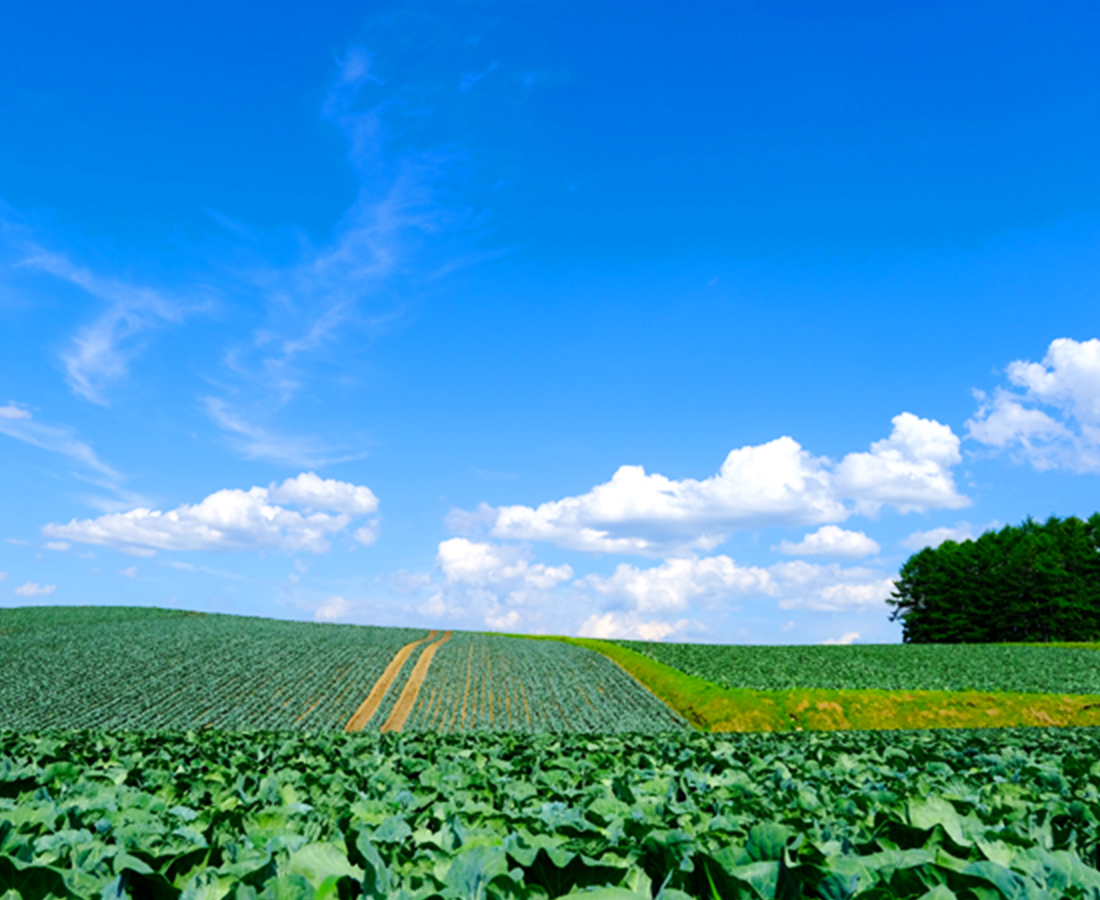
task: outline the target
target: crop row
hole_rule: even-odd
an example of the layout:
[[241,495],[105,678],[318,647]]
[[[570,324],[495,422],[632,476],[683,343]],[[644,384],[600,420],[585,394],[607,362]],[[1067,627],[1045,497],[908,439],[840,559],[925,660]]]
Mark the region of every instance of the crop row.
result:
[[405,729],[442,732],[503,731],[526,733],[591,733],[658,732],[685,728],[685,722],[617,666],[591,650],[551,641],[534,641],[495,635],[457,633],[435,656]]
[[717,736],[692,733],[611,736],[374,734],[62,733],[39,735],[0,732],[0,882],[23,896],[310,898],[349,896],[403,900],[538,900],[603,886],[603,893],[577,894],[590,900],[799,897],[1051,898],[1099,896],[1100,738],[1094,730],[859,733]]
[[0,727],[27,729],[52,728],[152,729],[202,727],[221,729],[341,729],[400,645],[425,635],[421,630],[322,625],[215,615],[174,615],[151,611],[124,616],[75,614],[46,616],[39,627],[29,627],[19,609],[0,614],[0,629],[11,628],[11,635],[0,634]]
[[1100,694],[1100,651],[1076,647],[1012,645],[959,645],[738,646],[615,641],[661,663],[726,688],[746,688],[756,690],[784,690],[792,688],[917,690]]

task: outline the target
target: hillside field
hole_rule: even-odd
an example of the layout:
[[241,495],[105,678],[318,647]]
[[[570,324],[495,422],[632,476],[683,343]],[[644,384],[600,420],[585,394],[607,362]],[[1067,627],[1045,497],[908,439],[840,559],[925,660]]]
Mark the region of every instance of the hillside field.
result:
[[[968,724],[1067,724],[1096,716],[1094,649],[1045,647],[737,648],[641,644],[287,622],[156,609],[39,607],[0,611],[0,899],[329,900],[771,900],[775,898],[962,900],[1100,898],[1100,731],[1094,728],[963,728]],[[1077,668],[1060,680],[1057,668],[1068,660]]]
[[687,723],[619,667],[592,650],[563,643],[537,643],[502,636],[295,622],[146,608],[28,607],[0,611],[0,728],[37,730],[46,728],[272,730],[432,730],[450,733],[483,730],[573,733],[659,732],[685,728]]

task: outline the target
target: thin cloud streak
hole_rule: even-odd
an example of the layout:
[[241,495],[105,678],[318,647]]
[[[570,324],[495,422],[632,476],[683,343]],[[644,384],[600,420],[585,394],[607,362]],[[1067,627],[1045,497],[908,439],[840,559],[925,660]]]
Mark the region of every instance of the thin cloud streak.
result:
[[108,406],[107,388],[126,377],[132,360],[145,348],[141,337],[159,328],[180,323],[192,309],[151,289],[100,276],[88,269],[74,264],[64,255],[46,250],[34,244],[27,244],[27,253],[15,266],[48,275],[73,285],[106,304],[106,309],[93,321],[78,330],[60,354],[68,385],[78,397],[101,406]]
[[94,481],[98,485],[118,492],[124,477],[115,469],[101,461],[91,446],[77,438],[73,430],[66,426],[49,425],[35,421],[31,411],[10,401],[6,406],[0,406],[0,432],[8,436],[46,451],[64,456],[98,476]]
[[244,419],[241,415],[231,410],[226,402],[214,397],[206,397],[204,403],[207,414],[216,425],[229,435],[228,442],[231,448],[245,458],[251,460],[261,460],[299,467],[323,467],[327,465],[361,459],[367,455],[366,451],[343,452],[328,446],[318,439],[310,436],[291,436],[279,435]]
[[223,358],[231,380],[219,396],[203,400],[210,421],[229,435],[230,445],[245,457],[314,466],[363,456],[332,451],[314,437],[276,437],[240,412],[240,406],[279,410],[293,401],[304,384],[316,376],[315,366],[330,359],[338,344],[365,340],[401,316],[400,309],[378,309],[398,279],[423,279],[441,267],[422,258],[426,242],[476,224],[470,210],[452,200],[450,186],[456,183],[465,156],[452,146],[392,152],[399,116],[408,109],[396,94],[365,103],[367,91],[382,84],[373,74],[371,57],[363,48],[352,47],[339,65],[339,71],[322,105],[321,116],[341,130],[348,142],[347,160],[360,183],[355,198],[336,225],[330,242],[314,247],[304,235],[296,235],[302,247],[297,262],[285,267],[259,263],[245,274],[250,290],[260,295],[266,320],[247,340],[229,349]]

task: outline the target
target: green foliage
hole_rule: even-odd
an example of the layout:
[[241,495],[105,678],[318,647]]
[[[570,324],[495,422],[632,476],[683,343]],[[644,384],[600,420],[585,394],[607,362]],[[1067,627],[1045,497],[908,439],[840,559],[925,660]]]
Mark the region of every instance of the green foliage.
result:
[[320,624],[143,608],[81,607],[32,607],[0,610],[0,728],[208,728],[341,729],[399,647],[426,635],[425,630]]
[[[220,730],[342,730],[401,646],[426,636],[424,630],[294,622],[154,609],[95,607],[37,607],[0,611],[0,729],[83,728],[131,729],[210,728]],[[458,632],[438,649],[404,730],[618,733],[677,730],[687,726],[683,720],[605,657],[586,649],[561,643],[538,643],[501,636]],[[366,727],[376,730],[386,721],[426,644],[421,644],[408,659]]]
[[1100,657],[1095,649],[1076,647],[981,645],[954,645],[740,646],[609,641],[683,672],[729,689],[784,690],[795,688],[914,690],[1100,694]]
[[442,898],[494,900],[566,897],[590,900],[799,897],[1050,898],[1100,896],[1100,736],[1093,730],[769,735],[557,736],[150,733],[0,733],[0,883],[4,900],[35,897],[294,898]]
[[1029,519],[1019,526],[1008,526],[997,532],[987,532],[975,541],[946,542],[937,548],[927,548],[912,556],[902,568],[891,603],[895,608],[891,619],[901,619],[906,643],[944,643],[1090,641],[1100,639],[1100,512],[1085,522],[1073,517],[1062,519],[1053,517],[1041,524]]
[[616,733],[661,732],[686,728],[685,721],[620,668],[592,650],[557,641],[534,641],[493,634],[456,633],[436,654],[405,730],[425,730],[446,732],[503,731],[526,733]]

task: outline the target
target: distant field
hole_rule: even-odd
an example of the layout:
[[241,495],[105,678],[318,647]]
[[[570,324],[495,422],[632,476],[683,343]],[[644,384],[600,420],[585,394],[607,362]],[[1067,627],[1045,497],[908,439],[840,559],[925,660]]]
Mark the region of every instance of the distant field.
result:
[[458,633],[436,655],[405,729],[450,732],[495,730],[528,733],[560,732],[602,733],[655,732],[684,729],[687,723],[621,669],[594,651],[553,641],[531,641],[497,635]]
[[1100,652],[1086,647],[1025,645],[946,645],[738,646],[614,641],[663,664],[729,689],[786,690],[794,688],[954,691],[980,691],[1073,694],[1100,694]]
[[0,611],[0,728],[33,729],[60,727],[118,729],[206,728],[341,729],[398,649],[406,643],[427,636],[425,630],[313,624],[146,608],[78,607],[35,607]]
[[481,731],[618,733],[683,730],[688,723],[613,663],[591,650],[566,644],[532,642],[507,637],[394,628],[306,623],[144,608],[34,607],[0,611],[0,729],[37,730],[50,728],[377,731]]

